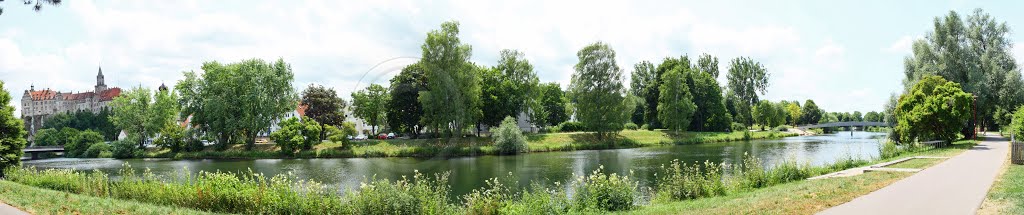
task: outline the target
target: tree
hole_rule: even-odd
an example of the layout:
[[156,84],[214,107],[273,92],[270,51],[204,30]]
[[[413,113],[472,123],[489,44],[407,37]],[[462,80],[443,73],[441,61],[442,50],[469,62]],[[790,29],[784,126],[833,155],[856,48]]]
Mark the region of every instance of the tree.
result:
[[257,58],[230,64],[222,64],[215,61],[203,63],[201,77],[194,72],[184,72],[185,78],[175,86],[175,90],[181,97],[179,101],[183,108],[180,117],[192,116],[191,124],[197,131],[214,137],[220,149],[225,149],[233,143],[244,142],[247,150],[252,149],[257,134],[270,128],[273,121],[284,117],[285,113],[295,110],[299,100],[291,84],[294,78],[291,66],[280,59],[271,64]]
[[323,132],[323,128],[320,123],[308,117],[302,117],[301,124],[302,128],[301,132],[304,140],[302,143],[302,150],[310,150],[316,145],[320,144],[322,141],[321,137]]
[[[34,11],[38,12],[42,10],[44,4],[45,5],[56,6],[60,6],[62,2],[62,0],[36,0],[34,3],[30,0],[24,0],[21,2],[25,5],[33,5],[32,7]],[[4,10],[1,6],[0,9],[0,15],[2,15]],[[4,1],[0,0],[0,4]]]
[[1010,123],[1007,130],[1016,138],[1024,138],[1024,106],[1020,106],[1015,112],[1012,116],[1011,125]]
[[305,137],[302,132],[305,130],[303,123],[299,122],[298,118],[292,117],[278,123],[281,128],[269,135],[271,139],[278,147],[281,153],[287,156],[294,155],[295,152],[300,149],[305,141]]
[[[822,119],[826,119],[827,122],[829,119],[823,117],[823,112],[816,104],[813,100],[809,99],[804,102],[804,106],[800,112],[801,112],[800,120],[801,124],[813,124],[821,122]],[[830,121],[833,122],[835,121]]]
[[662,83],[659,90],[660,96],[658,106],[658,115],[663,125],[670,130],[679,131],[685,131],[689,126],[696,108],[689,89],[686,83],[687,68],[678,68],[678,67],[663,74],[662,78]]
[[511,103],[509,111],[513,113],[508,116],[517,117],[519,113],[524,112],[528,110],[531,102],[535,101],[538,95],[537,87],[539,83],[539,79],[533,69],[533,65],[526,59],[524,54],[515,50],[503,49],[500,53],[500,57],[498,63],[494,68],[502,73],[502,83],[508,93],[507,101]]
[[[770,76],[762,65],[747,57],[742,57],[731,60],[727,76],[728,81],[727,86],[738,98],[738,102],[743,106],[737,106],[745,108],[754,106],[759,100],[757,93],[765,94],[765,90],[768,86],[768,80]],[[752,125],[753,121],[740,121],[749,126]],[[739,118],[748,120],[752,118],[744,116]],[[742,111],[738,111],[742,114],[746,114]]]
[[[691,67],[688,56],[681,56],[677,58],[667,57],[659,64],[655,70],[655,79],[653,83],[649,83],[646,96],[643,101],[647,104],[645,120],[648,124],[648,129],[653,129],[662,128],[661,117],[658,116],[659,112],[658,106],[661,98],[660,93],[660,88],[663,83],[663,78],[664,74],[671,70],[677,69],[689,71]],[[682,75],[686,75],[684,72]]]
[[160,132],[160,137],[155,140],[154,144],[163,148],[168,149],[173,153],[184,151],[186,148],[185,144],[187,141],[185,128],[181,126],[175,124],[171,124],[163,128]]
[[1022,76],[1020,71],[1012,71],[1008,73],[1002,86],[998,93],[999,103],[995,109],[993,115],[995,123],[1000,127],[1007,127],[1012,121],[1015,108],[1024,105],[1024,86],[1024,80],[1022,80]]
[[895,114],[895,110],[898,103],[898,100],[899,96],[898,96],[894,93],[889,95],[891,96],[890,97],[888,101],[884,106],[883,108],[885,109],[882,115],[883,119],[883,122],[893,125],[897,122]]
[[959,84],[948,81],[939,76],[930,75],[922,78],[908,93],[903,95],[900,99],[895,112],[898,122],[894,132],[899,134],[900,142],[907,143],[915,141],[934,140],[952,141],[956,139],[959,131],[963,128],[970,116],[971,95],[962,91]]
[[4,87],[4,82],[0,80],[0,176],[3,176],[3,170],[9,167],[20,165],[20,161],[23,154],[22,150],[25,146],[27,142],[25,138],[26,134],[25,128],[22,120],[14,116],[14,107],[9,105],[12,98]]
[[459,22],[450,21],[441,24],[441,29],[429,32],[425,41],[421,48],[423,57],[421,61],[426,69],[428,91],[421,92],[419,99],[424,109],[424,119],[427,125],[439,130],[449,137],[460,137],[463,132],[479,113],[480,79],[473,70],[475,66],[467,62],[471,56],[471,46],[461,43],[459,36]]
[[34,136],[33,146],[52,146],[61,145],[60,143],[64,142],[65,138],[64,136],[59,130],[50,128],[51,129],[42,129],[38,130]]
[[[340,125],[344,122],[345,116],[344,110],[346,105],[345,101],[337,95],[336,91],[332,88],[326,88],[321,85],[316,85],[310,84],[301,94],[301,104],[307,107],[304,115],[320,123],[320,126],[331,125],[336,126]],[[320,140],[326,139],[326,135],[321,135]]]
[[414,64],[409,65],[402,69],[401,73],[397,75],[390,80],[390,98],[387,110],[387,123],[392,130],[409,133],[414,138],[418,137],[423,127],[423,107],[418,100],[421,91],[426,91],[427,87],[424,64],[418,62]]
[[[761,130],[766,130],[766,127],[772,128],[784,123],[784,115],[780,114],[781,109],[776,107],[780,106],[766,100],[762,100],[757,103],[752,110],[752,115],[754,119],[755,123],[761,126]],[[779,119],[783,119],[782,120],[781,124]]]
[[719,75],[718,58],[706,53],[701,55],[698,59],[697,64],[697,70],[701,72],[709,74],[713,79],[717,79]]
[[732,117],[728,112],[723,99],[720,86],[710,72],[706,72],[703,67],[698,67],[687,74],[686,84],[687,84],[693,97],[693,102],[696,106],[696,108],[689,126],[689,130],[696,131],[725,131],[729,129],[732,122]]
[[513,102],[509,101],[510,93],[504,85],[501,72],[495,69],[487,68],[479,68],[476,70],[481,80],[481,95],[480,97],[482,116],[478,121],[478,124],[493,126],[497,126],[506,116],[512,116],[518,113],[511,111],[515,109]]
[[508,155],[509,154],[516,154],[529,151],[526,140],[517,124],[515,119],[509,116],[502,121],[501,125],[494,130],[494,144],[499,153]]
[[855,111],[851,116],[851,121],[861,122],[865,120],[864,119],[863,114],[859,111]]
[[98,132],[90,130],[79,132],[77,136],[73,137],[64,147],[65,151],[65,157],[82,157],[83,153],[92,145],[99,143],[104,143],[104,136]]
[[800,119],[803,113],[800,105],[798,102],[794,101],[795,102],[790,103],[785,107],[788,114],[789,114],[788,118],[793,126],[795,126],[799,123],[801,119]]
[[869,113],[864,114],[863,121],[868,122],[881,122],[881,116],[879,113],[874,111],[867,112]]
[[140,137],[136,139],[139,148],[144,149],[146,140],[150,137],[155,136],[161,129],[174,124],[179,110],[176,94],[165,90],[156,92],[155,97],[151,96],[149,89],[138,87],[122,93],[120,96],[114,98],[110,105],[113,109],[113,114],[110,119],[113,124],[118,128],[122,130],[128,135],[134,135]]
[[388,104],[391,96],[383,86],[376,84],[372,84],[365,89],[352,93],[353,103],[353,115],[362,119],[371,127],[373,134],[377,134],[377,126],[383,125],[386,119],[387,108],[386,104]]
[[630,92],[634,95],[644,99],[635,110],[634,114],[630,117],[635,124],[646,124],[645,116],[650,112],[657,111],[653,109],[649,110],[648,106],[644,104],[648,101],[648,93],[652,93],[654,91],[647,90],[658,84],[657,73],[653,64],[648,61],[642,61],[634,65],[634,69],[631,75]]
[[[938,75],[949,81],[960,84],[965,92],[977,96],[976,109],[981,130],[986,130],[997,125],[994,121],[996,109],[1011,110],[1017,107],[1000,103],[1002,89],[1008,87],[1020,89],[1020,86],[1008,86],[1004,84],[1007,74],[1019,70],[1012,53],[1012,41],[1010,37],[1010,29],[1005,22],[999,22],[980,9],[976,9],[964,19],[953,10],[943,17],[936,17],[933,22],[933,30],[927,33],[925,38],[914,42],[912,54],[904,59],[905,71],[904,88],[909,89],[922,78],[929,75]],[[977,126],[971,120],[962,132],[969,133]]]
[[617,132],[621,130],[627,118],[623,112],[626,108],[624,101],[624,91],[622,81],[622,73],[615,60],[616,54],[606,43],[598,42],[586,46],[577,52],[578,62],[574,67],[575,71],[571,79],[570,89],[576,101],[576,118],[588,129],[597,133],[597,138],[603,140],[611,132]]
[[559,84],[555,82],[540,84],[541,98],[541,105],[547,115],[545,121],[549,126],[557,125],[568,120],[568,116],[566,113],[566,106],[567,100]]
[[110,108],[104,108],[98,113],[94,113],[91,111],[78,111],[66,113],[61,113],[55,114],[45,121],[42,128],[52,128],[56,129],[73,128],[81,131],[90,130],[98,131],[104,136],[106,140],[115,140],[119,131],[109,120],[109,116],[113,114]]

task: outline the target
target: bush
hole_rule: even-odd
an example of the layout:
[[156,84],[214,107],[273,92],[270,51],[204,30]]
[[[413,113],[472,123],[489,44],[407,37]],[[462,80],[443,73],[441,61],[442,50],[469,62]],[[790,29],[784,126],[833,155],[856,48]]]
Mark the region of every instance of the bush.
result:
[[788,130],[789,126],[785,125],[779,125],[772,129],[772,131],[780,132],[784,132]]
[[172,124],[167,126],[161,130],[161,134],[159,138],[154,141],[154,144],[163,148],[168,149],[172,152],[179,152],[183,150],[186,142],[185,132],[184,128],[176,124]]
[[745,124],[735,122],[731,124],[731,131],[746,131],[748,130]]
[[631,130],[636,130],[640,128],[637,125],[637,124],[630,122],[631,123],[627,123],[624,125],[624,129]]
[[898,135],[901,143],[907,143],[917,141],[942,140],[950,142],[958,138],[960,132],[966,125],[971,113],[971,95],[961,90],[960,84],[948,81],[939,76],[927,75],[915,84],[908,93],[903,94],[895,109],[895,115],[897,119],[897,123],[894,129]]
[[279,123],[280,129],[271,133],[270,136],[271,140],[278,146],[281,154],[289,156],[293,155],[301,146],[305,140],[302,134],[303,126],[298,120],[297,118],[289,118]]
[[112,156],[112,152],[110,151],[110,147],[107,143],[99,142],[100,143],[95,143],[89,146],[89,147],[81,157],[92,158],[96,158],[101,156],[99,155],[103,153],[103,152],[110,153]]
[[500,154],[516,154],[528,151],[527,143],[523,135],[521,130],[518,126],[515,119],[511,117],[506,117],[498,128],[493,131],[494,135],[494,144]]
[[1010,126],[1010,132],[1015,138],[1019,140],[1024,138],[1024,106],[1020,106],[1015,112],[1012,119]]
[[320,139],[322,130],[323,130],[319,123],[311,118],[307,117],[302,117],[302,135],[304,139],[302,143],[302,150],[310,150],[314,146],[319,144],[323,141]]
[[505,207],[512,201],[514,196],[510,193],[509,189],[499,182],[496,177],[486,181],[487,189],[476,189],[462,197],[465,201],[465,209],[464,214],[502,214],[501,209]]
[[576,132],[583,131],[585,130],[584,125],[580,122],[570,121],[569,121],[558,124],[560,132]]
[[597,209],[609,211],[619,211],[632,209],[634,206],[634,199],[638,193],[638,184],[627,176],[620,176],[614,173],[608,174],[603,173],[603,165],[588,176],[581,176],[576,179],[574,186],[575,194],[573,195],[574,207],[579,210],[584,211],[590,209]]
[[98,132],[91,130],[87,130],[78,133],[78,135],[68,142],[65,146],[65,157],[82,157],[89,147],[96,143],[104,143],[104,137]]
[[138,148],[136,138],[129,137],[121,140],[113,141],[111,144],[111,150],[112,157],[120,159],[131,158],[135,157],[137,153],[142,152]]
[[702,170],[699,163],[695,163],[691,165],[684,164],[677,160],[673,160],[668,167],[663,165],[659,174],[658,187],[659,195],[672,200],[684,200],[723,195],[726,193],[726,187],[723,181],[722,166],[708,161],[704,161],[704,169]]
[[640,128],[640,129],[645,130],[652,130],[648,124],[643,124]]
[[433,179],[428,178],[416,171],[411,180],[403,179],[395,181],[381,180],[366,183],[354,192],[348,194],[349,200],[345,205],[350,205],[352,214],[453,214],[455,207],[449,203],[447,196],[449,189],[447,182],[447,174],[436,175]]

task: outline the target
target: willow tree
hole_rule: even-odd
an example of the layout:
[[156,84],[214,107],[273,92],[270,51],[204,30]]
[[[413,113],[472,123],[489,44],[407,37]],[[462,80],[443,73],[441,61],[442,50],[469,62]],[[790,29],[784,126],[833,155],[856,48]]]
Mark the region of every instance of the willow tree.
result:
[[422,58],[420,62],[425,68],[427,80],[427,91],[420,93],[419,100],[423,107],[424,113],[424,120],[427,125],[450,137],[460,137],[464,131],[479,114],[480,79],[474,71],[475,67],[469,61],[472,49],[470,45],[462,43],[459,37],[459,23],[454,21],[443,22],[440,29],[429,32],[422,47]]
[[257,59],[252,59],[226,65],[215,61],[204,63],[201,68],[204,72],[200,75],[191,71],[184,73],[185,78],[176,84],[175,89],[180,96],[179,102],[182,106],[181,117],[193,116],[191,122],[194,128],[203,133],[213,136],[221,149],[225,149],[231,144],[240,142],[245,144],[247,150],[251,150],[259,133],[268,130],[275,119],[281,119],[286,113],[294,110],[299,103],[299,98],[291,84],[294,78],[291,66],[280,59],[272,63]]
[[598,139],[604,140],[611,133],[621,131],[629,113],[623,113],[627,109],[624,97],[625,92],[622,81],[622,72],[615,60],[616,54],[606,43],[598,42],[587,45],[577,52],[578,62],[574,67],[575,71],[572,76],[570,86],[571,94],[575,98],[576,117],[588,130],[596,132]]
[[175,123],[179,108],[177,103],[178,97],[174,92],[163,90],[156,91],[155,94],[150,94],[150,89],[138,87],[127,91],[113,100],[110,105],[113,111],[110,120],[115,126],[123,131],[129,136],[138,137],[132,139],[139,141],[139,148],[143,149],[147,138],[154,137],[161,130]]

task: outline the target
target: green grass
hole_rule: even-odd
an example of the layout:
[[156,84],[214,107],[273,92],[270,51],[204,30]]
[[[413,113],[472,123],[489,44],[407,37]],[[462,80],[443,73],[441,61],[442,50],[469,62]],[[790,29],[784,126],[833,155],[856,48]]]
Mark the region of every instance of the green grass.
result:
[[[679,133],[663,130],[624,130],[611,139],[599,140],[591,133],[585,132],[530,134],[526,136],[529,152],[540,152],[609,149],[628,148],[673,144],[692,144],[716,142],[738,141],[748,139],[767,139],[793,136],[797,134],[780,132],[750,132],[748,137],[744,132],[685,132]],[[468,137],[455,140],[433,139],[403,139],[355,141],[345,148],[340,143],[326,142],[315,146],[313,150],[302,151],[291,157],[300,158],[338,158],[361,157],[457,157],[500,154],[493,145],[490,137]],[[236,145],[222,151],[211,148],[198,152],[171,153],[166,150],[157,150],[146,153],[146,157],[163,157],[181,159],[199,159],[212,158],[237,159],[282,158],[278,148],[272,144],[259,144],[251,151],[246,151],[242,145]]]
[[941,159],[919,158],[915,158],[917,159],[912,159],[892,165],[885,167],[890,168],[902,168],[923,169],[939,163],[946,159]]
[[982,207],[979,211],[980,214],[1024,214],[1024,166],[1010,164],[1008,163],[1004,172],[993,185]]
[[134,201],[95,197],[51,190],[25,185],[4,180],[0,180],[0,201],[33,214],[162,214],[213,214],[206,212],[198,211],[186,208],[162,206],[151,204],[141,203]]

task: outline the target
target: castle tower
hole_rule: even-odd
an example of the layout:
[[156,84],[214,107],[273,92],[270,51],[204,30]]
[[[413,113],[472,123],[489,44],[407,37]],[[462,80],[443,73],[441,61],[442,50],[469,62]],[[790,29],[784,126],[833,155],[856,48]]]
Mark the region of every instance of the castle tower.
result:
[[97,80],[97,84],[95,86],[95,90],[94,92],[98,94],[106,90],[108,88],[107,87],[104,82],[104,76],[102,73],[102,69],[101,66],[98,70]]

